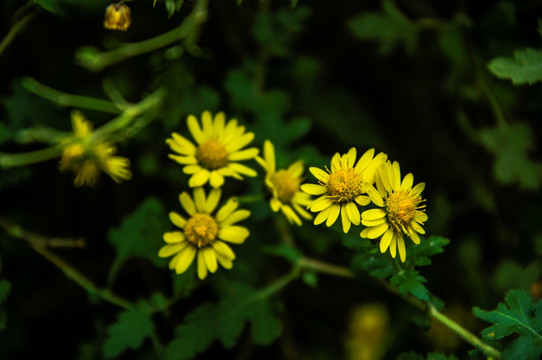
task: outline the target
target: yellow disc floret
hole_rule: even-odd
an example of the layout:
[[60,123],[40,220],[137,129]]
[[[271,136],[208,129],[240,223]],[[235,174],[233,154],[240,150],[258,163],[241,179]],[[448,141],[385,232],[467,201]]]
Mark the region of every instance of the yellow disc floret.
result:
[[328,195],[333,202],[338,203],[353,201],[356,197],[363,193],[363,185],[362,176],[360,173],[356,172],[354,168],[345,168],[330,174],[329,179],[326,186]]
[[196,158],[198,162],[208,169],[218,169],[223,167],[228,164],[228,153],[224,145],[220,142],[215,139],[209,139],[198,147],[196,151]]
[[294,195],[299,191],[300,185],[300,178],[294,176],[289,172],[285,170],[280,170],[270,175],[270,180],[276,193],[278,198],[281,202],[286,203],[290,202]]
[[215,240],[219,230],[218,224],[214,218],[207,214],[199,213],[195,213],[187,222],[184,231],[187,240],[194,244],[199,248],[209,245],[213,241]]
[[417,206],[421,201],[421,197],[413,198],[409,197],[408,193],[404,191],[391,193],[386,201],[386,212],[388,221],[397,233],[407,234],[405,226],[411,223],[415,218]]

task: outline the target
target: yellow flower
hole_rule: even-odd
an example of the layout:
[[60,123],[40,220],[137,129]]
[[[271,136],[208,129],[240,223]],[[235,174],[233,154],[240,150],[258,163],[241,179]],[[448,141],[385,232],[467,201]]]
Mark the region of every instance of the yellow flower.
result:
[[376,239],[382,236],[380,243],[380,250],[383,254],[389,247],[391,256],[395,259],[398,250],[401,261],[405,263],[406,253],[404,235],[408,236],[416,244],[420,244],[419,234],[426,234],[421,225],[428,219],[421,194],[425,187],[425,183],[420,183],[413,187],[414,178],[411,173],[407,174],[401,182],[400,165],[395,161],[392,165],[388,160],[378,171],[376,178],[377,191],[371,189],[371,199],[379,208],[364,211],[361,215],[362,219],[361,223],[367,227],[361,232],[360,236],[371,239]]
[[131,12],[130,8],[121,1],[121,2],[110,5],[106,7],[103,25],[105,29],[126,31],[129,27],[131,23]]
[[163,240],[168,244],[161,248],[158,255],[162,257],[168,257],[174,255],[169,264],[169,268],[179,274],[186,271],[197,255],[197,271],[199,279],[204,279],[208,272],[214,273],[218,267],[218,263],[227,269],[231,269],[236,255],[226,243],[242,244],[249,235],[249,231],[245,227],[234,225],[238,222],[248,218],[251,213],[247,210],[237,210],[238,202],[236,198],[231,198],[212,216],[221,196],[221,189],[212,189],[207,198],[202,187],[193,189],[193,199],[186,191],[179,195],[179,199],[182,206],[188,214],[188,219],[175,212],[169,212],[170,221],[183,231],[166,232],[163,236]]
[[300,227],[302,223],[298,215],[308,220],[312,220],[312,216],[305,209],[312,201],[310,195],[300,191],[300,185],[304,169],[301,161],[295,162],[286,169],[276,170],[276,163],[274,145],[267,139],[264,144],[264,158],[256,157],[257,162],[266,170],[265,184],[272,194],[270,201],[271,209],[275,212],[281,210],[289,223],[294,223]]
[[67,139],[62,154],[59,165],[61,171],[71,170],[75,172],[76,176],[74,180],[74,186],[79,187],[84,185],[93,186],[100,174],[100,170],[105,172],[117,183],[130,179],[132,175],[129,169],[130,161],[126,157],[114,156],[116,148],[109,144],[100,140],[95,140],[92,135],[92,124],[78,111],[72,112],[72,119],[73,135]]
[[170,158],[184,166],[183,172],[191,176],[189,180],[189,187],[199,187],[209,182],[214,189],[223,185],[225,175],[242,180],[242,175],[254,177],[258,174],[252,169],[237,162],[255,158],[259,151],[256,147],[240,150],[246,146],[253,140],[254,136],[252,132],[245,132],[245,126],[237,126],[237,120],[231,119],[226,124],[224,112],[219,112],[213,120],[211,113],[205,110],[202,115],[202,128],[195,116],[189,115],[187,121],[188,127],[197,145],[176,133],[172,133],[172,138],[165,140],[171,150],[179,154],[169,154]]
[[326,167],[327,172],[315,167],[309,169],[319,182],[319,184],[302,184],[301,189],[305,192],[312,195],[322,195],[309,205],[310,211],[318,213],[314,221],[315,226],[325,221],[328,227],[334,224],[340,214],[344,233],[350,229],[351,224],[360,225],[360,213],[356,204],[364,206],[370,204],[370,197],[366,195],[373,183],[376,169],[387,160],[387,155],[383,153],[374,156],[375,150],[371,149],[365,152],[356,164],[357,151],[352,147],[347,154],[336,153],[331,160],[331,171]]

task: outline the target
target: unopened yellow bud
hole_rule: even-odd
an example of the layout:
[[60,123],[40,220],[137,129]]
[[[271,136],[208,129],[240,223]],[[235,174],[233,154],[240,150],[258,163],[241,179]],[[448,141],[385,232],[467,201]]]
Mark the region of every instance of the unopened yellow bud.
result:
[[129,27],[131,23],[131,12],[129,7],[121,2],[117,3],[111,4],[106,8],[105,13],[104,22],[103,24],[105,29],[126,31]]

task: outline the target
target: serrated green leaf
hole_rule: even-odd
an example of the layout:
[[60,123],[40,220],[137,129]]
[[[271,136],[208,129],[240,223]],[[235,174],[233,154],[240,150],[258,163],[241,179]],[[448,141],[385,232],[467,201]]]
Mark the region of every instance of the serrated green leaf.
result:
[[524,123],[517,123],[515,124],[498,126],[494,128],[487,128],[479,131],[480,140],[485,147],[495,155],[495,162],[494,169],[497,179],[505,184],[510,184],[514,182],[519,182],[520,186],[527,189],[534,189],[539,187],[542,174],[542,168],[541,164],[534,162],[526,155],[533,147],[533,140],[532,131],[528,125]]
[[405,295],[405,294],[409,293],[420,300],[427,301],[429,300],[429,293],[423,283],[427,281],[414,270],[409,270],[393,275],[390,279],[390,284],[397,286],[401,294]]
[[267,345],[274,341],[281,331],[281,326],[279,321],[273,314],[270,304],[266,298],[261,296],[257,291],[241,284],[229,284],[231,292],[216,305],[206,304],[198,307],[186,317],[183,324],[176,329],[176,338],[166,348],[166,359],[188,359],[203,351],[212,344],[215,340],[219,340],[226,348],[234,346],[247,321],[251,323],[251,333],[255,344]]
[[414,51],[417,41],[419,30],[417,24],[409,20],[395,5],[392,0],[385,0],[383,3],[383,12],[375,13],[364,13],[355,17],[349,21],[348,25],[353,34],[363,39],[370,40],[374,40],[380,42],[380,52],[383,54],[389,53],[397,44],[402,43],[407,51],[411,53]]
[[137,308],[122,312],[118,317],[118,321],[107,329],[108,337],[103,348],[103,353],[106,358],[114,358],[129,348],[136,349],[140,347],[145,339],[154,333],[154,325],[151,319],[151,312]]
[[501,57],[493,59],[488,65],[489,70],[499,78],[511,80],[515,86],[516,85],[533,84],[542,80],[542,50],[527,48],[527,49],[515,51],[513,58],[509,57]]
[[431,256],[444,252],[444,247],[448,245],[450,241],[446,238],[439,236],[432,236],[427,239],[421,239],[420,244],[410,247],[407,257],[408,264],[415,266],[426,266],[431,264]]
[[361,253],[355,256],[352,260],[351,266],[354,271],[361,270],[367,272],[370,276],[378,278],[383,279],[387,278],[393,274],[395,270],[394,265],[392,260],[390,256],[385,256],[379,253],[371,253],[367,252],[365,253]]
[[109,241],[117,249],[117,256],[112,271],[114,273],[125,259],[132,257],[140,257],[150,259],[154,264],[159,266],[163,264],[164,260],[159,258],[157,254],[160,247],[163,243],[162,238],[164,231],[168,228],[167,217],[162,205],[157,199],[151,197],[147,199],[130,215],[126,217],[118,228],[114,228],[109,231],[108,236]]
[[508,343],[503,352],[503,358],[519,358],[527,360],[531,360],[539,359],[542,354],[542,302],[540,301],[535,305],[534,301],[526,290],[510,290],[505,297],[505,304],[499,303],[496,310],[490,311],[484,311],[477,307],[473,308],[474,315],[486,321],[495,324],[482,331],[482,336],[487,339],[496,340],[509,336],[513,334],[519,334],[518,338]]

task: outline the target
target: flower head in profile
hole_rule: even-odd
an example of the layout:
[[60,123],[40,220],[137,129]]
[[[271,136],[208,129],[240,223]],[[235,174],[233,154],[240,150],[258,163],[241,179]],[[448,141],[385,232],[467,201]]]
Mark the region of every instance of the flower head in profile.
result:
[[379,208],[364,211],[361,215],[363,225],[367,226],[360,234],[363,238],[375,239],[382,237],[380,241],[380,250],[383,254],[389,248],[391,256],[395,259],[397,251],[402,262],[406,260],[406,251],[404,238],[405,234],[416,244],[420,244],[420,238],[418,234],[426,234],[421,225],[429,218],[425,212],[425,205],[421,195],[426,183],[420,183],[413,187],[414,176],[409,172],[401,182],[400,165],[396,162],[392,163],[388,161],[379,169],[376,177],[377,193],[370,198]]
[[130,179],[132,175],[129,169],[130,161],[126,157],[114,156],[116,148],[110,144],[102,140],[94,139],[92,131],[92,125],[89,121],[85,119],[82,113],[75,110],[72,114],[72,119],[73,135],[67,138],[63,147],[62,154],[59,165],[61,171],[72,170],[76,175],[74,181],[75,187],[80,187],[85,185],[92,186],[96,183],[101,171],[105,172],[117,183]]
[[126,31],[129,27],[131,23],[131,11],[129,7],[123,3],[125,2],[120,0],[120,2],[108,5],[105,11],[104,20],[103,24],[104,28],[111,30],[115,30]]
[[221,189],[212,189],[207,197],[202,187],[194,188],[193,197],[184,191],[179,197],[180,203],[188,215],[184,217],[175,212],[170,212],[169,217],[172,223],[181,230],[164,233],[163,240],[168,244],[161,248],[158,255],[162,257],[174,257],[170,260],[169,268],[179,274],[185,272],[197,256],[197,274],[200,279],[204,279],[209,272],[215,273],[219,264],[226,269],[231,269],[236,255],[227,243],[242,244],[249,235],[249,231],[244,227],[235,224],[249,217],[251,213],[247,210],[237,210],[238,202],[235,198],[231,198],[213,215],[221,196]]
[[357,205],[367,206],[370,202],[368,191],[372,189],[376,192],[372,186],[377,168],[386,161],[387,155],[383,153],[374,156],[375,150],[371,149],[365,152],[356,163],[357,152],[355,148],[351,148],[347,154],[336,153],[331,160],[331,171],[326,166],[326,171],[312,166],[309,171],[318,179],[319,184],[302,184],[301,189],[308,194],[320,196],[309,205],[310,211],[318,213],[314,221],[315,226],[325,221],[328,227],[334,224],[340,214],[344,233],[350,229],[351,224],[360,225],[360,212]]
[[256,160],[262,166],[266,172],[265,182],[266,186],[271,193],[270,205],[272,210],[275,212],[281,211],[289,222],[301,226],[301,221],[300,216],[308,220],[312,220],[312,215],[305,210],[312,200],[309,194],[300,191],[300,186],[304,169],[302,161],[298,161],[292,164],[286,169],[277,170],[276,165],[275,150],[273,144],[267,139],[264,144],[264,158],[257,157]]
[[214,189],[222,186],[227,176],[242,179],[242,175],[254,177],[258,174],[250,168],[238,162],[253,159],[258,155],[259,150],[254,147],[242,150],[254,139],[254,133],[245,131],[245,127],[237,125],[237,120],[231,119],[226,123],[225,114],[221,111],[213,118],[209,112],[205,111],[202,115],[202,127],[195,116],[191,115],[187,118],[188,127],[196,143],[195,144],[177,133],[172,133],[172,137],[165,141],[175,154],[168,154],[171,159],[184,166],[183,170],[185,174],[191,175],[189,182],[189,187],[197,187],[202,186],[208,182]]

